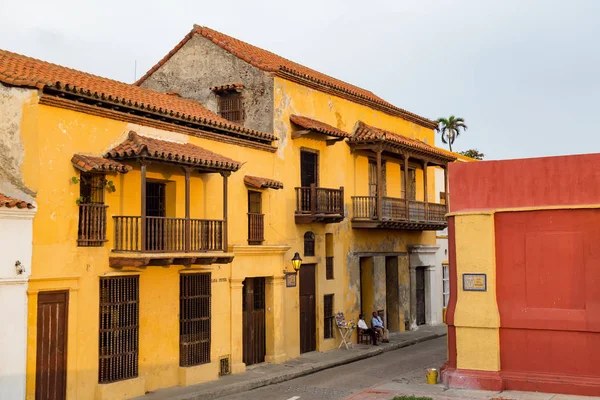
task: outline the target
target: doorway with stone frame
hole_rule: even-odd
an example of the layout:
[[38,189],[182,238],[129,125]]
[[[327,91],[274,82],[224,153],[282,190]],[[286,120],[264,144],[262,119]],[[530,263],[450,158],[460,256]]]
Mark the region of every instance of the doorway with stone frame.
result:
[[442,315],[441,299],[442,293],[436,290],[438,280],[441,280],[441,270],[437,272],[435,256],[439,246],[435,245],[415,245],[409,247],[410,287],[410,297],[409,330],[417,330],[419,325],[436,325],[442,322]]

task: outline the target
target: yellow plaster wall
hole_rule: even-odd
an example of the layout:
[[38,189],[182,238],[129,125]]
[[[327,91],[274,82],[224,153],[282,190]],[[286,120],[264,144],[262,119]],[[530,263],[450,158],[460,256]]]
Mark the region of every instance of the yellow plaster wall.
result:
[[[494,218],[493,213],[482,214],[459,215],[455,216],[456,257],[457,275],[459,281],[454,322],[456,329],[457,357],[457,367],[461,369],[467,369],[491,371],[500,371],[500,358],[499,335],[500,319],[496,299],[496,274],[495,255]],[[487,275],[487,291],[482,292],[462,291],[462,276],[466,273],[482,273]]]

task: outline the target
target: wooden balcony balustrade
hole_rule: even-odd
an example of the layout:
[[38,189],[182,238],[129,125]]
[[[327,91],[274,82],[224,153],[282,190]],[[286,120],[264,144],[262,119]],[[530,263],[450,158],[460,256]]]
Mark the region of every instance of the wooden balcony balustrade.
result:
[[329,223],[342,221],[344,217],[344,188],[335,189],[316,187],[314,184],[309,187],[296,187],[296,208],[295,215],[296,223],[305,223],[318,222]]
[[442,204],[388,197],[382,197],[381,217],[379,214],[377,204],[377,196],[352,196],[353,212],[352,222],[354,228],[393,228],[411,230],[438,230],[443,229],[447,226],[445,215],[447,212],[447,206]]
[[264,214],[260,213],[252,213],[248,212],[248,242],[251,244],[258,244],[264,242]]
[[216,252],[225,251],[224,220],[193,219],[162,217],[145,217],[145,228],[141,216],[114,216],[115,234],[113,252],[168,253],[181,253]]
[[92,203],[90,204],[79,204],[78,246],[96,247],[101,246],[106,242],[106,215],[107,205]]

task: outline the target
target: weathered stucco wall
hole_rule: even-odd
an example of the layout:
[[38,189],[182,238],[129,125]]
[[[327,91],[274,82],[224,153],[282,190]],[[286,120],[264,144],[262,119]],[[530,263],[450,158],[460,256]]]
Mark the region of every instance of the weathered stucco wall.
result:
[[239,83],[244,85],[242,92],[244,111],[244,126],[261,131],[269,133],[273,132],[273,78],[263,71],[241,60],[202,36],[195,35],[161,67],[143,82],[141,86],[162,92],[178,92],[181,96],[198,101],[212,111],[217,112],[217,97],[209,88],[228,84]]
[[[34,190],[24,185],[21,171],[24,158],[24,146],[21,139],[20,132],[22,126],[23,110],[33,104],[37,101],[37,91],[33,90],[10,87],[0,83],[0,192],[10,196],[14,196],[21,199],[29,201],[35,194]],[[24,198],[20,193],[24,193],[30,197]]]

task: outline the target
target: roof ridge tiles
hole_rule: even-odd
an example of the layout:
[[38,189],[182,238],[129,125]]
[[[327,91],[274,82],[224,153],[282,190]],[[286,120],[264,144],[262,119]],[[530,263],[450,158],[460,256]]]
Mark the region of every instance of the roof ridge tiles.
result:
[[[193,29],[164,57],[141,77],[135,84],[140,85],[163,65],[196,34],[201,35],[232,54],[236,57],[262,70],[278,74],[285,79],[289,74],[301,79],[327,87],[340,97],[349,96],[351,100],[358,100],[364,104],[377,108],[389,114],[396,115],[431,129],[437,128],[437,124],[433,121],[398,107],[384,100],[372,92],[326,74],[312,69],[269,51],[232,37],[207,27],[194,24]],[[306,81],[301,83],[307,85]]]
[[86,97],[107,101],[186,120],[191,120],[207,127],[213,127],[227,131],[238,133],[242,133],[246,136],[271,141],[277,140],[273,134],[261,132],[238,125],[224,119],[193,100],[158,92],[132,84],[128,84],[114,79],[103,77],[5,50],[0,49],[0,82],[8,85],[41,89],[49,88],[60,91],[73,93]]

